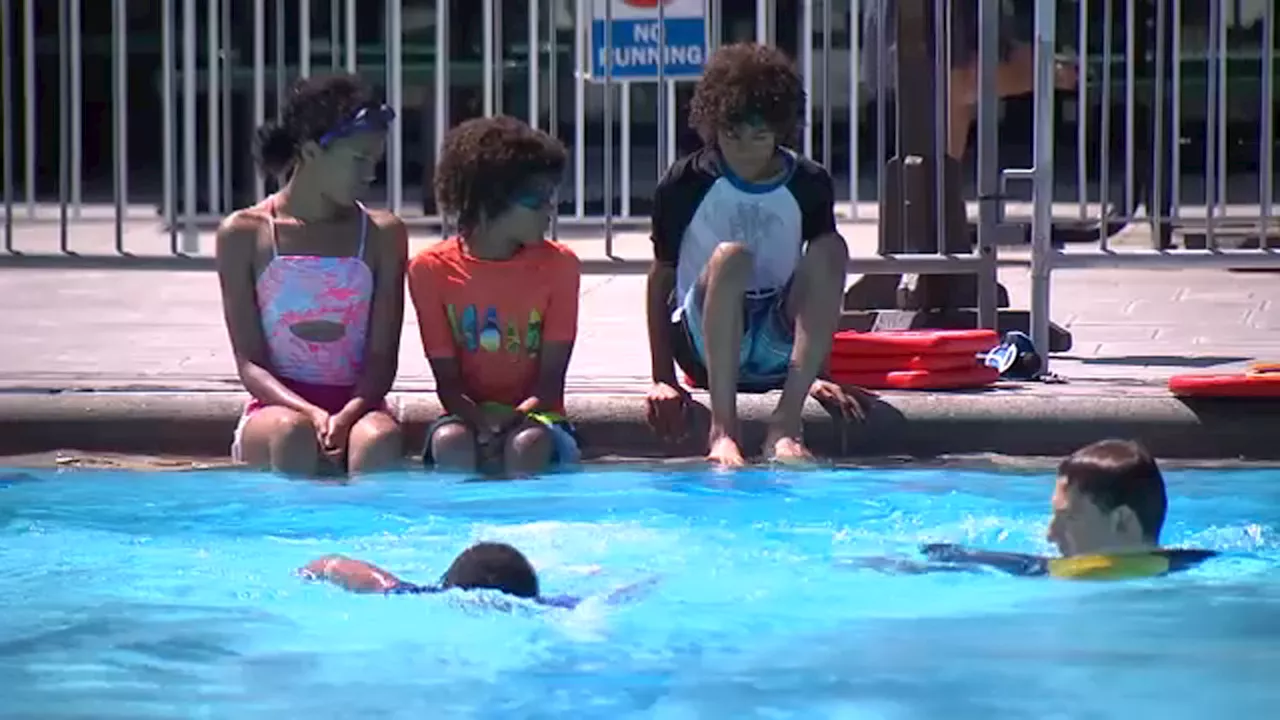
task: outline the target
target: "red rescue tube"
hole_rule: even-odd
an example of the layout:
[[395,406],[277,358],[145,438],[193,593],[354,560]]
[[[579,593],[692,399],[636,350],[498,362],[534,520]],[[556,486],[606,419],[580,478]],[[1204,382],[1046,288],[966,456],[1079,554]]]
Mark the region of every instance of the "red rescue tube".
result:
[[996,331],[987,329],[967,330],[918,330],[875,332],[840,331],[834,334],[832,356],[901,356],[905,355],[972,354],[988,351],[1000,344],[1000,337]]
[[1168,384],[1171,392],[1180,397],[1229,398],[1280,398],[1280,373],[1274,372],[1203,375],[1180,375],[1171,377]]
[[958,354],[876,356],[832,355],[829,363],[832,372],[854,373],[867,372],[887,372],[909,370],[942,371],[971,369],[979,365],[975,353]]
[[883,372],[832,373],[832,379],[841,384],[858,386],[869,389],[908,390],[946,390],[980,388],[991,384],[999,379],[999,373],[996,369],[983,366],[977,366],[967,370],[948,370],[938,371],[910,370]]

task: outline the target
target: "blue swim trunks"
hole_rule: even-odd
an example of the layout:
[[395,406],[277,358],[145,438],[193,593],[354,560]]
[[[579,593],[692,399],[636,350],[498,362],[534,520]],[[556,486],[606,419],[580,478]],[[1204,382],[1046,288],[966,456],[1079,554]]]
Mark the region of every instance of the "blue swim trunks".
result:
[[[786,378],[795,341],[793,321],[788,317],[785,306],[789,288],[784,287],[763,292],[749,293],[743,300],[743,335],[739,361],[739,388],[749,392],[764,392],[780,388]],[[705,376],[705,351],[703,341],[703,294],[698,293],[696,286],[688,291],[674,314],[676,321],[685,334],[693,357],[687,358],[698,366],[684,369],[696,380]]]

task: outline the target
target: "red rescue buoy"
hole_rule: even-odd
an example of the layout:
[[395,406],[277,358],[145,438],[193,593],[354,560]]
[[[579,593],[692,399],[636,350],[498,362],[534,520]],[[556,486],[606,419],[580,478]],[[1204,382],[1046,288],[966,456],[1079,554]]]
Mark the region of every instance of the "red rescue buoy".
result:
[[841,384],[858,386],[869,389],[894,390],[944,390],[967,389],[984,387],[997,381],[1000,376],[996,369],[975,364],[971,369],[930,371],[924,370],[908,370],[881,372],[832,373],[832,379]]
[[1280,372],[1271,371],[1268,367],[1266,371],[1231,374],[1181,375],[1171,377],[1168,384],[1170,391],[1175,395],[1181,397],[1225,398],[1280,398]]
[[988,351],[1000,344],[999,334],[994,330],[975,329],[971,330],[919,330],[872,332],[841,331],[834,335],[832,356],[893,357],[924,355],[970,355]]
[[851,355],[832,355],[829,364],[831,371],[845,373],[874,372],[886,372],[906,370],[942,371],[971,369],[979,364],[975,353],[953,354],[899,355],[888,356],[868,355],[863,356]]

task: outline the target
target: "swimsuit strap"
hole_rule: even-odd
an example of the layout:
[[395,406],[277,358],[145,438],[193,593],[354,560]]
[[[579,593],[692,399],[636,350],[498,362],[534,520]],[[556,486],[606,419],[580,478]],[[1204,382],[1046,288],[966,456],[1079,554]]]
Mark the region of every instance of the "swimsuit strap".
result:
[[357,201],[356,204],[361,214],[361,225],[359,245],[355,257],[363,260],[368,232],[369,220],[369,215],[364,205]]
[[280,255],[278,244],[278,232],[275,220],[276,216],[276,202],[275,197],[273,194],[268,200],[267,205],[268,213],[267,218],[271,237],[272,257],[274,258]]

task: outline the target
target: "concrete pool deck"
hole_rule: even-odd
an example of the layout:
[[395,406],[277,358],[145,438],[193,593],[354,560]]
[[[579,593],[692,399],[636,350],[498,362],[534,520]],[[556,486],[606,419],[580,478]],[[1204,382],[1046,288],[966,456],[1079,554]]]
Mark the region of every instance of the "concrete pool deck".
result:
[[[1244,401],[1182,402],[1163,389],[1168,376],[1185,372],[1233,372],[1256,360],[1280,361],[1280,285],[1274,273],[1239,273],[1216,270],[1067,270],[1053,273],[1053,318],[1074,333],[1073,351],[1053,357],[1052,368],[1067,384],[1010,384],[978,393],[883,393],[865,425],[842,426],[810,402],[808,432],[816,451],[839,457],[961,454],[1058,455],[1102,436],[1141,437],[1161,457],[1280,459],[1280,402]],[[222,324],[216,279],[207,262],[176,260],[100,260],[90,257],[35,261],[0,255],[0,456],[58,450],[223,457],[242,401]],[[568,380],[569,410],[591,455],[647,456],[700,453],[696,440],[676,448],[662,447],[644,426],[643,396],[650,376],[641,302],[648,242],[641,234],[620,233],[610,261],[599,238],[567,239],[585,260],[579,339]],[[407,314],[394,399],[409,420],[409,450],[419,445],[424,423],[437,413],[430,374],[421,354],[413,312]],[[741,402],[751,451],[774,397],[746,397]],[[1027,307],[1029,284],[1025,268],[1007,267],[1000,273],[1016,308]],[[76,226],[77,248],[110,247],[110,225]],[[873,252],[874,230],[864,225],[846,228],[855,257]],[[50,236],[48,226],[33,226],[39,235],[24,239],[19,225],[19,245],[31,250]],[[414,237],[415,247],[431,240]]]

